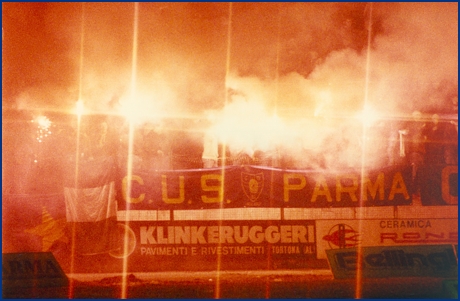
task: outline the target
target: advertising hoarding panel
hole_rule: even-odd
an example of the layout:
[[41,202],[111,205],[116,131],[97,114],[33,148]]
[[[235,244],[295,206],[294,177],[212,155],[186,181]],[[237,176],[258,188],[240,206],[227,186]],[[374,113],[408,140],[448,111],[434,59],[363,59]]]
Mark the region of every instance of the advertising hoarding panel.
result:
[[[458,243],[458,218],[447,218],[443,219],[435,218],[416,218],[397,218],[354,220],[316,220],[318,258],[326,258],[326,250],[352,247],[391,246],[416,245],[445,244],[454,244]],[[437,210],[431,209],[433,212]]]
[[457,255],[454,251],[453,245],[416,245],[412,246],[374,247],[352,248],[336,249],[327,251],[328,260],[335,278],[339,279],[344,278],[353,278],[357,277],[358,267],[362,277],[367,278],[402,277],[432,277],[455,278],[458,276],[458,272]]

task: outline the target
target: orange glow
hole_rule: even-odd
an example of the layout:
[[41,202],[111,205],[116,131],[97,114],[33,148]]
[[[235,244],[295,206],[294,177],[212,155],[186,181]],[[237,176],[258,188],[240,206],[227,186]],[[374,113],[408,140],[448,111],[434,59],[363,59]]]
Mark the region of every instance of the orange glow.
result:
[[[147,173],[167,161],[164,171],[201,168],[205,133],[218,137],[218,166],[222,166],[220,178],[203,178],[201,184],[220,183],[218,203],[211,206],[222,209],[212,219],[213,223],[226,226],[227,207],[235,206],[223,191],[235,185],[226,164],[260,164],[261,169],[298,169],[298,174],[306,172],[318,174],[352,170],[351,187],[337,179],[336,194],[356,192],[353,200],[357,206],[367,206],[367,189],[375,195],[380,182],[370,183],[367,174],[368,170],[409,162],[409,135],[397,135],[409,127],[410,113],[417,109],[426,117],[439,112],[441,126],[443,114],[458,115],[458,3],[321,3],[309,2],[287,3],[176,3],[172,2],[52,3],[12,3],[3,3],[2,49],[3,59],[3,106],[9,109],[46,112],[52,121],[43,115],[30,122],[33,113],[27,112],[19,121],[28,120],[27,128],[8,124],[12,130],[6,131],[4,168],[5,192],[18,194],[48,191],[48,186],[63,186],[63,177],[54,179],[56,173],[75,169],[75,188],[85,169],[79,170],[80,162],[92,161],[97,156],[116,156],[119,171],[127,174],[126,200],[143,188],[132,180],[133,172]],[[120,233],[125,245],[110,255],[123,264],[123,278],[118,297],[125,300],[132,291],[128,271],[137,269],[131,256],[138,248],[135,232],[129,229],[130,221],[139,221],[127,215]],[[221,287],[228,258],[218,251],[214,299],[224,296],[226,285]],[[80,257],[75,246],[75,229],[70,229],[70,272],[80,269]],[[368,208],[339,208],[350,212],[361,234]],[[181,224],[191,220],[192,210],[177,210],[164,214],[175,223],[183,213]],[[273,193],[278,175],[272,171],[270,181],[269,210],[277,203]],[[143,202],[161,208],[166,202],[154,195]],[[356,298],[362,298],[362,273],[357,269]],[[343,214],[337,215],[328,208],[312,208],[334,218],[349,219]],[[281,208],[279,218],[264,217],[273,224],[288,218],[288,211]],[[360,199],[356,199],[358,187],[353,181],[361,167],[361,185]],[[320,249],[322,242],[315,237],[324,229],[319,222],[312,242]],[[200,207],[195,201],[184,197],[180,200],[191,209]],[[267,269],[277,266],[277,255],[267,261]],[[99,120],[104,120],[105,133],[96,132]],[[254,160],[236,160],[241,151]],[[71,279],[68,298],[73,298],[74,283]],[[239,225],[246,219],[244,213],[238,212]],[[60,119],[50,112],[71,114]],[[270,284],[267,279],[266,298],[270,298]],[[247,186],[260,193],[260,184]],[[112,270],[100,263],[101,273]],[[302,218],[316,218],[306,210]],[[265,206],[265,201],[243,206]],[[127,210],[137,210],[137,205],[127,204]],[[30,243],[24,250],[31,250],[35,247]],[[303,192],[294,191],[292,199]],[[458,116],[453,125],[458,128]],[[219,241],[218,248],[226,243]]]

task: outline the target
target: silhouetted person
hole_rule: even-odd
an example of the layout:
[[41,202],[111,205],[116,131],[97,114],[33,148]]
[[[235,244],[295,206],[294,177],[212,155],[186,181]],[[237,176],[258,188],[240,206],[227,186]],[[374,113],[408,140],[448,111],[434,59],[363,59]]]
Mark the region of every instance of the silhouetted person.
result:
[[203,149],[202,156],[203,168],[211,168],[218,167],[219,148],[217,136],[212,133],[208,132],[206,132],[203,138]]
[[412,166],[412,185],[414,194],[418,189],[418,183],[417,174],[419,166],[424,165],[425,148],[425,144],[426,138],[424,134],[425,130],[425,124],[422,119],[422,114],[418,111],[414,111],[412,114],[412,119],[407,125],[404,130],[400,130],[400,134],[405,137],[405,141],[403,143],[403,148],[401,154],[402,156],[406,156],[409,164]]
[[156,170],[169,170],[170,168],[169,146],[167,138],[160,127],[156,127],[153,129],[148,129],[144,128],[142,138],[142,155],[143,163],[146,168]]
[[431,118],[431,122],[425,129],[425,134],[426,138],[425,149],[426,150],[425,161],[426,164],[444,164],[444,145],[443,140],[445,135],[444,131],[444,127],[442,123],[440,123],[438,114],[433,114]]
[[453,165],[458,165],[458,121],[451,121],[448,123],[446,123],[446,127],[444,133],[444,159],[446,164]]

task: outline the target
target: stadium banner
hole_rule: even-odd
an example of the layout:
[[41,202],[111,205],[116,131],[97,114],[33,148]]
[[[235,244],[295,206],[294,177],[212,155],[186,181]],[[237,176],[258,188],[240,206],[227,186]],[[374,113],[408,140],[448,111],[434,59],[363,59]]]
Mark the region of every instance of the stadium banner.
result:
[[[2,252],[52,252],[64,270],[68,271],[70,265],[93,272],[116,272],[123,268],[120,264],[127,258],[131,269],[147,269],[142,262],[148,260],[155,267],[154,261],[159,258],[164,269],[178,269],[177,260],[190,260],[188,267],[194,266],[193,262],[202,260],[203,266],[212,268],[216,266],[204,264],[210,258],[225,258],[235,266],[234,261],[246,261],[249,267],[286,264],[312,266],[318,261],[327,261],[326,250],[352,246],[360,241],[363,246],[389,246],[458,243],[457,192],[457,166],[440,166],[425,175],[424,181],[442,185],[436,192],[430,192],[429,206],[415,206],[410,195],[410,169],[397,166],[370,173],[362,180],[358,173],[320,173],[316,171],[283,170],[250,166],[234,166],[225,168],[169,171],[134,170],[129,186],[126,176],[120,177],[113,168],[115,162],[110,157],[80,163],[78,178],[72,177],[75,167],[69,169],[65,188],[62,193],[43,195],[2,195]],[[249,239],[240,245],[234,235],[247,235],[264,238],[259,244]],[[362,201],[363,209],[354,199],[359,197],[360,191],[367,191],[367,200]],[[300,242],[284,243],[293,232]],[[427,185],[421,192],[422,205],[426,205],[422,197],[433,185]],[[131,187],[130,199],[127,203],[127,186]],[[129,241],[127,252],[124,248],[125,238]],[[300,239],[306,229],[306,242]],[[175,235],[167,236],[171,226]],[[187,249],[186,257],[177,253]],[[84,235],[84,228],[92,235]],[[264,254],[256,254],[257,250],[263,250]],[[179,239],[176,244],[176,226]],[[194,241],[199,248],[192,249]],[[199,256],[190,256],[196,251]]]
[[[355,220],[357,219],[345,220],[316,220],[317,253],[318,259],[324,259],[328,250],[358,247],[383,246],[423,245],[440,244],[458,244],[458,214],[454,208],[448,207],[431,207],[431,216],[428,211],[422,212],[421,210],[412,212],[407,212],[406,217],[398,218],[394,218],[389,214],[385,215],[383,211],[379,217],[376,213],[374,219]],[[445,212],[441,209],[446,208]]]
[[366,278],[405,277],[430,277],[457,278],[458,272],[457,254],[455,252],[454,245],[425,245],[382,247],[347,248],[341,249],[327,250],[328,260],[332,270],[333,274],[336,279],[350,278],[357,278],[358,263],[361,262],[361,277]]
[[[82,253],[77,240],[73,241],[75,251],[71,259],[72,235],[66,216],[65,200],[62,195],[43,196],[20,196],[4,198],[2,203],[3,207],[2,232],[3,252],[52,252],[64,270],[68,272],[73,261],[74,272],[118,272],[123,270],[123,261],[127,260],[129,271],[214,269],[218,257],[227,269],[247,268],[308,267],[321,266],[327,259],[325,250],[352,247],[356,247],[360,242],[362,246],[389,246],[458,243],[458,229],[457,206],[423,206],[369,207],[363,214],[366,219],[358,220],[357,208],[244,208],[180,210],[130,210],[117,212],[117,228],[110,234],[117,239],[113,249],[105,253],[90,255]],[[304,210],[303,216],[288,215],[288,209],[294,211]],[[124,249],[125,238],[128,248]]]
[[304,170],[284,170],[252,166],[234,166],[222,168],[187,170],[163,171],[145,170],[133,171],[131,177],[124,174],[120,177],[118,191],[119,209],[124,210],[128,207],[135,210],[158,209],[178,209],[254,207],[353,207],[360,206],[361,192],[363,201],[362,206],[379,206],[410,205],[412,200],[411,191],[411,169],[406,167],[391,167],[367,172],[363,177],[358,170],[353,170],[335,173]]
[[258,221],[240,221],[205,221],[131,222],[127,225],[119,224],[129,228],[128,240],[130,246],[126,254],[111,252],[112,262],[117,258],[127,257],[128,269],[133,272],[167,270],[205,270],[228,269],[234,270],[243,269],[261,269],[287,267],[307,268],[316,262],[315,221],[275,221],[260,220]]

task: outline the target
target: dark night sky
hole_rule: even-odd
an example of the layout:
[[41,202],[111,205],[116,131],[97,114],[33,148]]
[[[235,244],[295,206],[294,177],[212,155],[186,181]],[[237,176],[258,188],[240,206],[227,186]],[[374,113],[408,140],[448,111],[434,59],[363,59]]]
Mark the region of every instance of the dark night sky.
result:
[[[3,3],[3,103],[20,108],[72,108],[79,95],[80,83],[82,98],[87,106],[97,111],[107,111],[111,100],[125,98],[129,93],[134,69],[138,93],[156,108],[170,112],[187,112],[200,113],[207,109],[221,109],[225,101],[225,85],[237,94],[272,107],[276,104],[280,112],[291,112],[303,108],[307,115],[322,108],[332,110],[353,109],[361,106],[364,98],[366,70],[369,74],[368,101],[384,111],[442,108],[448,99],[457,93],[458,71],[458,3],[375,3],[371,5],[364,3],[233,3],[230,11],[230,3],[139,3],[137,57],[137,64],[133,70],[134,3]],[[367,25],[372,18],[371,42],[369,50]]]

